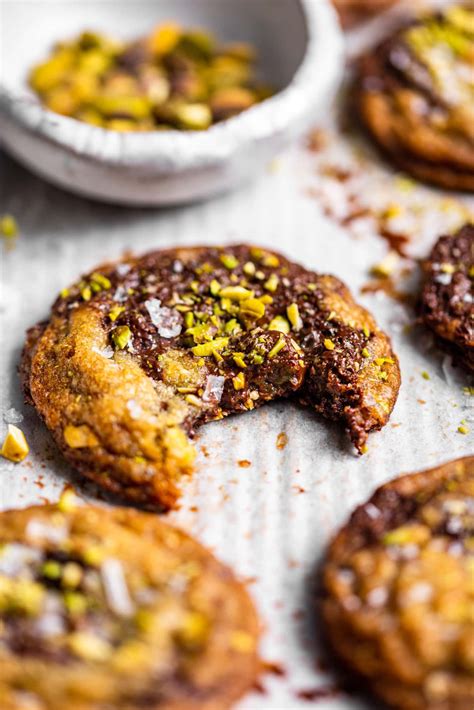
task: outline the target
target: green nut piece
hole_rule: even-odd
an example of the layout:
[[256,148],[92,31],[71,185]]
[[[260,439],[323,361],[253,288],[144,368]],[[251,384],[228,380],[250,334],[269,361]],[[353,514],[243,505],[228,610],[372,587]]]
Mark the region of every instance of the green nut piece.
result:
[[131,338],[132,334],[130,328],[127,326],[118,326],[112,333],[112,339],[116,349],[122,350],[126,348]]

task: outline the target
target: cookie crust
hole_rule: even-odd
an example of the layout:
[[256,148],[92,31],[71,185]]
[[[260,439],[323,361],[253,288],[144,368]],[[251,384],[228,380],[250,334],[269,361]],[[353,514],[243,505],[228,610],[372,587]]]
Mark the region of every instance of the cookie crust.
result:
[[469,371],[474,372],[474,224],[467,224],[456,233],[440,237],[427,260],[423,264],[424,283],[420,301],[420,314],[423,321],[437,336],[442,347],[452,353],[455,359]]
[[260,668],[256,649],[259,635],[257,615],[245,589],[230,572],[196,541],[152,515],[127,509],[106,509],[87,506],[71,507],[67,497],[56,506],[50,505],[0,513],[0,696],[3,708],[18,710],[39,706],[43,710],[98,710],[107,707],[128,710],[218,710],[229,707],[254,683]]
[[474,600],[472,573],[474,562],[473,534],[474,526],[474,457],[451,462],[428,471],[395,479],[377,490],[369,501],[357,509],[331,543],[324,567],[324,590],[322,612],[328,638],[337,655],[381,698],[395,708],[413,710],[468,710],[474,704],[473,651],[474,625],[472,615]]
[[356,104],[362,122],[378,145],[392,162],[418,179],[449,189],[474,192],[474,112],[474,89],[469,79],[474,55],[474,11],[458,5],[406,24],[361,59],[355,92]]
[[354,302],[348,289],[336,277],[315,274],[273,252],[245,245],[224,248],[196,248],[159,251],[100,268],[66,291],[54,304],[50,320],[32,329],[28,334],[21,369],[25,392],[46,423],[66,458],[82,473],[103,487],[141,504],[172,507],[179,495],[179,479],[193,469],[194,450],[188,439],[198,425],[238,412],[248,411],[278,397],[292,397],[326,417],[343,422],[358,450],[363,450],[369,432],[382,427],[390,416],[400,385],[399,366],[388,339],[368,313]]

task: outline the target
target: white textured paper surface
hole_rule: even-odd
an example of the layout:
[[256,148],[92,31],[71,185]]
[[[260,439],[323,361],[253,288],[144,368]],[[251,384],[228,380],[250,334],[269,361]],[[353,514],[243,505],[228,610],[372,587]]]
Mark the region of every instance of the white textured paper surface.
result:
[[[398,402],[387,428],[371,437],[368,454],[360,458],[353,453],[340,427],[285,402],[207,426],[199,433],[197,472],[185,487],[181,510],[166,517],[196,536],[249,582],[249,589],[258,606],[264,627],[261,651],[264,659],[278,664],[285,672],[283,676],[269,675],[261,679],[266,692],[247,695],[240,705],[241,710],[305,709],[312,704],[297,694],[331,686],[334,681],[332,674],[318,670],[319,649],[313,634],[310,582],[331,535],[355,505],[365,500],[376,486],[401,473],[414,471],[474,452],[474,400],[463,392],[468,378],[452,368],[421,330],[403,328],[415,319],[412,310],[383,295],[358,296],[390,333],[401,363],[403,383]],[[352,232],[323,214],[322,205],[344,216],[351,208],[350,192],[380,209],[393,203],[404,205],[401,226],[409,225],[415,237],[410,249],[413,254],[424,255],[439,231],[460,221],[474,206],[473,200],[447,199],[428,187],[418,190],[395,178],[384,165],[371,164],[344,184],[322,174],[328,165],[343,164],[352,171],[358,160],[353,141],[332,136],[323,153],[312,154],[300,145],[289,150],[256,182],[239,191],[205,204],[167,210],[134,210],[98,205],[62,192],[37,179],[0,153],[0,211],[16,215],[22,232],[14,249],[2,253],[3,291],[1,305],[1,433],[19,414],[32,452],[23,463],[15,465],[2,460],[0,467],[0,500],[3,509],[56,499],[71,476],[34,411],[23,405],[16,370],[26,328],[46,316],[58,291],[102,261],[119,256],[125,249],[140,252],[169,246],[250,241],[277,249],[309,267],[338,274],[357,295],[371,265],[388,251],[383,240],[374,234],[371,219],[352,222]],[[377,706],[341,693],[312,703],[329,710],[353,710]],[[283,431],[289,439],[284,449],[277,448],[277,436]],[[464,436],[456,430],[465,419],[472,433]],[[243,460],[251,462],[246,469],[237,464]]]

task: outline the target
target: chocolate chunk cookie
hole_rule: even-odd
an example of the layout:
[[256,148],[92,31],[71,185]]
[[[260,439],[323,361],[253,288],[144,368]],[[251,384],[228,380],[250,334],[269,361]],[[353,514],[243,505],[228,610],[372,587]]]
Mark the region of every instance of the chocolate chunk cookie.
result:
[[49,321],[29,331],[22,364],[23,383],[29,400],[35,405],[65,456],[85,475],[107,488],[142,504],[171,507],[177,498],[180,477],[192,470],[195,452],[188,439],[198,425],[239,412],[247,411],[280,397],[294,397],[328,418],[343,421],[358,450],[363,450],[369,432],[382,427],[390,416],[400,385],[399,367],[387,336],[379,329],[371,316],[354,302],[347,288],[335,277],[313,273],[275,253],[244,245],[225,248],[194,248],[159,251],[111,265],[105,265],[62,293],[53,307]]
[[469,371],[474,372],[474,224],[467,224],[454,235],[442,236],[435,245],[429,257],[423,264],[424,282],[420,304],[420,313],[425,324],[434,331],[443,347],[453,354],[455,359],[465,366]]
[[334,0],[334,4],[340,15],[342,23],[344,27],[350,27],[362,21],[387,9],[396,3],[398,0]]
[[258,626],[255,610],[243,586],[202,546],[182,532],[161,522],[156,516],[127,509],[110,510],[76,505],[67,492],[58,504],[0,513],[0,697],[2,710],[104,710],[108,708],[127,710],[213,710],[227,708],[255,682],[259,665],[256,653]]
[[379,488],[368,502],[358,508],[331,544],[324,570],[324,594],[322,610],[328,637],[334,649],[347,665],[365,679],[376,694],[394,707],[409,710],[470,710],[474,705],[474,457],[448,463],[426,472],[401,477]]
[[455,5],[405,25],[362,59],[356,90],[356,100],[362,121],[378,144],[394,163],[419,179],[447,188],[474,191],[474,87],[472,66],[474,61],[474,8]]

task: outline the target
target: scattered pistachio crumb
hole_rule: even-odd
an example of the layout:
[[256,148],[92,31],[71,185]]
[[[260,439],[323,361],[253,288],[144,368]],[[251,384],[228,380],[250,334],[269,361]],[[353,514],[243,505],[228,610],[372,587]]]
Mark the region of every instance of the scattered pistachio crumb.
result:
[[14,217],[10,214],[5,214],[0,217],[0,233],[3,237],[8,238],[12,238],[18,236],[18,226],[16,221]]
[[430,376],[428,372],[424,370],[421,373],[422,378],[426,380],[430,380]]
[[76,505],[76,496],[74,492],[69,487],[63,491],[57,504],[57,508],[64,513],[70,512],[75,509]]
[[326,349],[331,351],[335,349],[335,343],[330,339],[328,338],[324,340],[324,345]]
[[371,270],[371,274],[383,278],[387,278],[393,273],[396,266],[399,260],[398,254],[394,251],[390,251],[384,258],[382,261],[372,266]]
[[25,459],[29,452],[29,447],[24,434],[21,429],[12,424],[9,424],[7,434],[0,451],[0,455],[7,459],[16,463],[20,462]]

